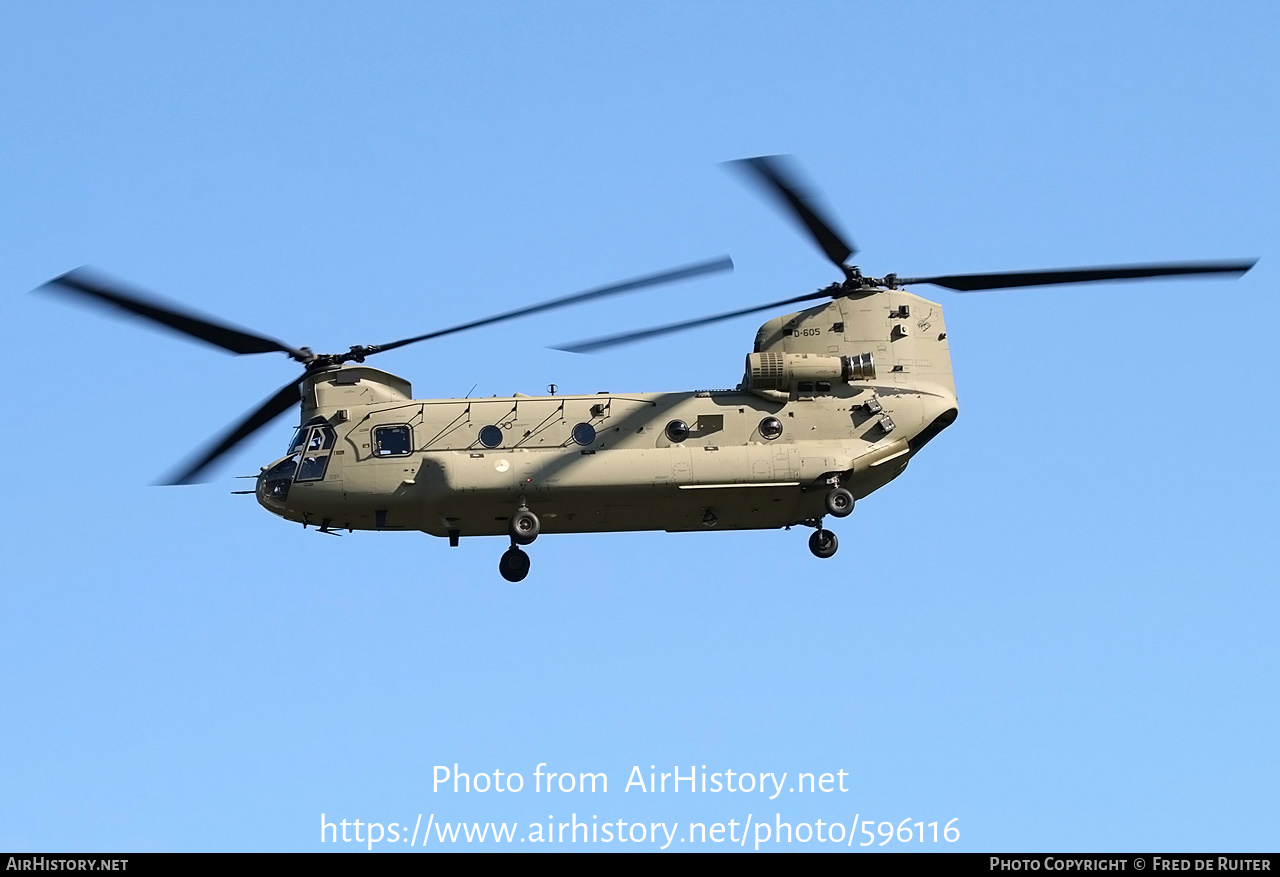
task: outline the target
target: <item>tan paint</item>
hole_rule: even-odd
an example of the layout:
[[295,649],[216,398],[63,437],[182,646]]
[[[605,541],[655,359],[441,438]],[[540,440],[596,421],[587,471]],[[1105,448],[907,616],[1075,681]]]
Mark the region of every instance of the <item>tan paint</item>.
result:
[[[899,475],[914,452],[910,442],[957,405],[941,306],[901,290],[873,290],[768,321],[758,331],[755,352],[787,354],[798,375],[825,380],[754,392],[745,384],[732,391],[416,400],[407,381],[371,367],[349,365],[316,372],[303,387],[302,424],[326,422],[338,435],[323,482],[294,482],[283,504],[258,494],[263,506],[286,519],[335,528],[417,530],[437,535],[506,535],[507,521],[523,501],[540,517],[544,533],[655,529],[677,530],[774,528],[818,521],[824,514],[823,499],[836,480],[860,499]],[[403,456],[375,456],[374,429],[399,425],[412,428],[412,452]],[[874,354],[876,376],[839,380],[839,358]],[[691,432],[683,442],[671,441],[665,427],[673,420],[684,420]],[[498,426],[503,439],[497,448],[483,447],[479,435],[485,426]],[[571,431],[579,423],[593,427],[596,439],[584,447],[575,443]],[[777,418],[783,434],[771,440],[761,433],[764,418]]]

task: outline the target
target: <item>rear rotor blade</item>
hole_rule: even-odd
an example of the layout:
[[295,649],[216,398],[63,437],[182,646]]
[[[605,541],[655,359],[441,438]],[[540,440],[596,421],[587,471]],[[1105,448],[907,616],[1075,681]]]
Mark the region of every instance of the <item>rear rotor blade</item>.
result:
[[1256,264],[1256,260],[1189,263],[1163,263],[1015,272],[947,275],[913,278],[898,278],[898,284],[905,285],[926,283],[964,292],[1007,288],[1187,275],[1228,274],[1241,275]]
[[189,484],[200,480],[203,470],[225,453],[301,401],[300,385],[305,378],[305,374],[282,388],[247,415],[221,438],[182,469],[161,483],[171,485]]
[[734,264],[728,256],[719,258],[590,290],[584,292],[558,298],[418,336],[368,348],[367,353],[383,352],[421,341],[439,337],[540,312],[651,286],[677,281],[702,275],[732,269]]
[[728,162],[733,165],[754,173],[753,179],[769,194],[793,214],[831,261],[841,269],[856,251],[855,247],[833,229],[832,224],[821,215],[813,200],[797,182],[795,177],[783,168],[783,158],[779,156],[761,156]]
[[829,289],[784,300],[696,319],[644,330],[597,338],[557,347],[552,348],[575,353],[587,353],[695,328],[701,326],[787,305],[823,298],[831,298]]
[[252,354],[272,352],[283,352],[297,359],[304,359],[302,353],[278,341],[226,325],[208,318],[188,313],[127,288],[117,282],[95,276],[81,267],[51,280],[38,289],[75,295],[101,304],[105,304],[146,319],[236,354]]

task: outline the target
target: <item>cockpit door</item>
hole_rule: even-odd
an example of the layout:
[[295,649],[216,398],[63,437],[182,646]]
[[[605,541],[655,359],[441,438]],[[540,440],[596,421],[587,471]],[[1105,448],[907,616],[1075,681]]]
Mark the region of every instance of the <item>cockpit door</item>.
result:
[[336,434],[329,425],[317,425],[309,428],[302,449],[302,457],[294,480],[299,482],[324,480],[336,442]]

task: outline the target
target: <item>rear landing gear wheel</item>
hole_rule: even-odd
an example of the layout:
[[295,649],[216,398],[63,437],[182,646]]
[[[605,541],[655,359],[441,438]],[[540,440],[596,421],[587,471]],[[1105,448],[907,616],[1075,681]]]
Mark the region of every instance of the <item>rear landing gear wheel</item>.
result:
[[518,547],[512,546],[502,555],[499,565],[499,571],[503,578],[514,583],[522,581],[528,574],[531,563],[529,556]]
[[814,555],[819,558],[830,558],[836,553],[838,546],[838,539],[833,532],[823,529],[818,529],[811,536],[809,540],[809,548]]
[[828,493],[825,498],[825,506],[828,513],[836,517],[845,517],[852,513],[854,506],[854,498],[851,492],[844,488],[835,488]]
[[540,522],[537,516],[527,509],[522,508],[512,515],[509,522],[509,531],[512,541],[518,545],[527,545],[532,543],[540,533]]

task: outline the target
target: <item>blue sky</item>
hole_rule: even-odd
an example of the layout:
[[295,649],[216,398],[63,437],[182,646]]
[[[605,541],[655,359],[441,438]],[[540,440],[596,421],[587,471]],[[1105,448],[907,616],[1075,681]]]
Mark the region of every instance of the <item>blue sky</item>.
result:
[[[0,14],[0,284],[8,376],[5,559],[0,598],[0,848],[14,850],[319,850],[319,816],[368,822],[565,820],[699,822],[959,821],[960,841],[910,847],[980,850],[1275,850],[1277,738],[1275,375],[1277,8],[1268,3],[996,4],[218,4],[58,4],[9,4]],[[424,397],[511,393],[678,390],[735,384],[762,315],[586,358],[547,345],[803,294],[836,278],[816,248],[720,161],[792,152],[855,243],[868,273],[926,274],[1207,258],[1260,257],[1245,279],[1094,285],[964,296],[918,287],[946,308],[961,416],[898,480],[839,522],[840,554],[819,562],[805,550],[806,532],[570,536],[538,540],[529,579],[513,587],[496,576],[500,539],[445,541],[394,532],[324,539],[266,514],[235,480],[282,454],[291,428],[284,420],[238,449],[207,486],[162,489],[149,484],[295,373],[283,356],[235,357],[27,291],[82,263],[288,342],[328,350],[381,342],[725,252],[736,272],[417,345],[380,358]],[[632,766],[746,772],[847,772],[849,792],[780,795],[624,793]],[[611,787],[596,795],[432,792],[435,765],[468,770],[606,772]]]

